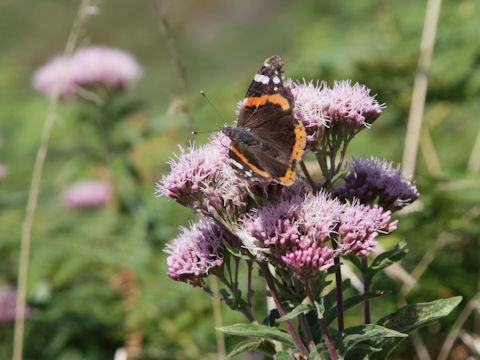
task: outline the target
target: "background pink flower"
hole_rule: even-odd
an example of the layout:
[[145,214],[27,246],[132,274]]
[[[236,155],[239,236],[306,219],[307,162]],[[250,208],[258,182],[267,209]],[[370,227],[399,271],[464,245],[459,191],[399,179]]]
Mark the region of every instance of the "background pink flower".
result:
[[111,199],[113,191],[111,186],[108,182],[93,180],[83,180],[73,184],[64,191],[62,198],[62,202],[65,207],[70,209],[99,207],[104,205]]
[[137,83],[142,74],[142,70],[134,56],[125,51],[118,49],[100,46],[89,46],[80,49],[75,52],[70,59],[63,56],[57,56],[36,71],[32,80],[32,84],[33,88],[49,96],[53,96],[57,85],[58,86],[59,96],[63,98],[68,98],[74,96],[78,87],[104,86],[111,89],[120,89],[132,87]]

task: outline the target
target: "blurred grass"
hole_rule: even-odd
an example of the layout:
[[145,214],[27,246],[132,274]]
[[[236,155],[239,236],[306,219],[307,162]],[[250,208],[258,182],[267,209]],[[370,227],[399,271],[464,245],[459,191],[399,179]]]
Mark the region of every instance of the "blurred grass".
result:
[[[123,177],[120,165],[109,170],[95,164],[81,151],[85,137],[78,136],[77,105],[67,103],[61,106],[46,165],[34,231],[28,298],[35,310],[27,326],[26,359],[112,359],[114,351],[124,343],[126,317],[140,326],[145,336],[145,359],[211,359],[216,351],[210,299],[200,291],[168,279],[163,244],[177,235],[177,228],[193,218],[189,211],[169,200],[153,198],[154,184],[169,169],[165,164],[178,143],[187,144],[186,118],[181,114],[168,114],[168,109],[181,90],[163,38],[158,30],[156,15],[151,1],[99,1],[101,13],[89,20],[82,42],[119,47],[136,54],[147,75],[126,99],[140,99],[145,105],[142,111],[129,118],[119,136],[129,135],[131,146],[125,154],[140,176],[138,189]],[[348,78],[368,85],[388,107],[371,129],[358,135],[348,151],[356,156],[376,155],[396,162],[400,161],[425,8],[423,1],[313,1],[194,1],[170,2],[168,18],[179,53],[187,69],[188,94],[186,99],[199,130],[218,128],[223,123],[199,94],[204,89],[227,122],[233,121],[236,102],[243,97],[253,74],[266,57],[275,54],[284,57],[287,76],[297,79],[339,80]],[[465,169],[479,127],[480,57],[478,1],[449,1],[444,0],[431,70],[425,116],[443,171],[442,175],[430,175],[420,155],[417,178],[423,210],[402,218],[394,240],[407,239],[412,249],[403,264],[410,271],[442,232],[456,239],[443,247],[407,301],[426,301],[459,294],[471,299],[478,289],[479,255],[478,199],[480,195],[478,174],[467,175]],[[9,176],[0,183],[0,283],[15,282],[20,230],[41,123],[48,102],[30,88],[30,78],[36,68],[61,51],[78,4],[73,1],[46,0],[39,2],[21,0],[3,5],[0,16],[0,132],[4,145],[0,149],[0,161],[9,165]],[[59,204],[61,192],[76,178],[113,176],[118,193],[139,192],[148,221],[142,225],[111,208],[89,212],[64,213]],[[133,269],[141,287],[141,300],[136,308],[125,314],[119,293],[107,283],[124,266]],[[454,315],[438,326],[425,329],[432,352],[454,320]],[[374,320],[397,307],[394,295],[373,302]],[[1,325],[0,356],[10,353],[9,328]],[[401,285],[383,276],[373,286],[398,292]],[[239,316],[224,310],[225,324],[243,320]],[[448,185],[470,179],[474,185],[452,190]],[[401,350],[403,358],[412,358],[413,351],[407,342]],[[197,142],[205,142],[209,134],[197,136]],[[471,319],[466,327],[473,332],[476,326]],[[346,319],[359,321],[354,311]],[[227,338],[227,346],[236,340]]]

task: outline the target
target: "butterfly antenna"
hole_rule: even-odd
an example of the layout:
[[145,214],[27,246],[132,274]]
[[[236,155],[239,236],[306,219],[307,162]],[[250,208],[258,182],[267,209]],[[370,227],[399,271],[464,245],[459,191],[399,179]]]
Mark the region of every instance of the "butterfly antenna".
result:
[[210,100],[205,92],[206,91],[201,90],[201,94],[207,101],[216,113],[221,120],[225,123],[225,121],[221,114],[220,113]]

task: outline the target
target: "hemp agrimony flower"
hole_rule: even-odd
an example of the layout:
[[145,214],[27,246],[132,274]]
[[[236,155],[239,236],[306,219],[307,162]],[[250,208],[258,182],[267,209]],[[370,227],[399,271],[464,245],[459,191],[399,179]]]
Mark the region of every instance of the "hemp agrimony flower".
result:
[[100,207],[109,202],[113,194],[112,186],[108,182],[95,180],[82,180],[84,181],[79,181],[69,186],[64,192],[62,196],[62,202],[65,207],[71,209]]
[[395,168],[392,163],[372,157],[366,158],[353,159],[346,167],[350,170],[344,179],[344,186],[334,189],[334,194],[343,199],[351,199],[356,198],[365,204],[370,204],[377,203],[385,209],[394,210],[400,209],[416,200],[420,195],[414,183],[408,181],[402,174],[399,163]]
[[222,242],[224,235],[223,231],[218,225],[207,219],[205,219],[197,223],[191,225],[190,229],[182,228],[182,233],[167,246],[164,251],[170,255],[167,259],[167,263],[169,267],[168,276],[175,280],[182,281],[193,284],[198,283],[199,278],[207,276],[210,270],[214,268],[219,267],[223,264],[223,258],[222,251],[223,247]]
[[142,70],[134,56],[125,51],[118,49],[100,46],[89,46],[78,50],[69,58],[62,55],[54,58],[35,72],[32,81],[32,87],[39,91],[51,97],[56,89],[61,98],[71,98],[78,94],[82,87],[91,90],[98,87],[112,91],[133,87],[142,75]]

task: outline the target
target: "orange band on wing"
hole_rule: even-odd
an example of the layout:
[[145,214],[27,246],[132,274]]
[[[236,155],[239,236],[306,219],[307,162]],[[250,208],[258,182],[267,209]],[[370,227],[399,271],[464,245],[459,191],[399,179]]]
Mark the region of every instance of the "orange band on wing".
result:
[[257,107],[263,105],[264,105],[268,102],[275,104],[280,105],[284,111],[288,110],[290,109],[290,105],[287,99],[281,95],[279,94],[275,94],[271,95],[263,95],[259,97],[247,97],[245,100],[244,106],[249,107]]
[[231,146],[230,149],[235,155],[239,157],[241,161],[248,165],[254,172],[264,177],[268,178],[272,177],[267,172],[262,170],[250,163],[246,157],[242,154],[241,155],[240,151],[233,146]]

